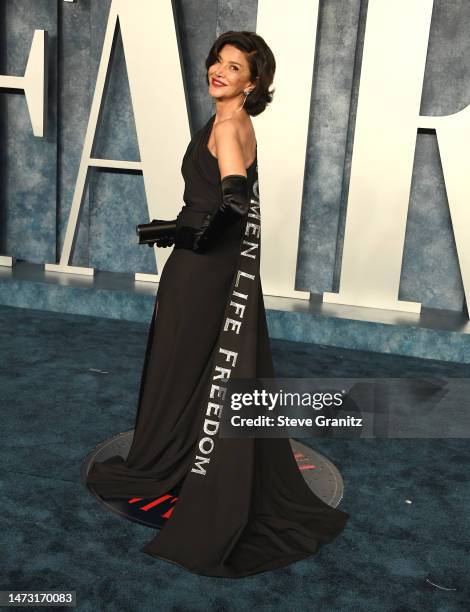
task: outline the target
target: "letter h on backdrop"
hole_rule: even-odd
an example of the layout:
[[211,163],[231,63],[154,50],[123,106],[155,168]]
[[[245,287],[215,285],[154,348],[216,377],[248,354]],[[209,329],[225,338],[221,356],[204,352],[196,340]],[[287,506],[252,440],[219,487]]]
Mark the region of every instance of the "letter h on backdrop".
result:
[[[470,303],[470,241],[466,239],[470,229],[470,215],[467,204],[470,198],[470,177],[466,161],[466,147],[470,134],[470,107],[448,116],[434,117],[419,116],[419,111],[433,4],[433,0],[369,0],[363,54],[346,218],[339,293],[323,292],[324,302],[398,310],[420,313],[421,303],[398,300],[399,285],[417,129],[430,128],[436,130],[466,301]],[[100,166],[142,170],[150,217],[171,218],[184,186],[178,168],[190,135],[182,72],[171,0],[156,3],[152,0],[112,0],[91,111],[62,252],[59,264],[46,264],[46,270],[92,274],[94,269],[71,266],[70,262],[90,166]],[[260,190],[263,203],[262,275],[265,294],[309,298],[309,292],[294,290],[312,83],[304,75],[313,74],[319,0],[295,0],[273,12],[270,0],[258,0],[257,30],[266,40],[276,56],[276,103],[255,119],[258,139]],[[118,22],[122,36],[141,160],[137,162],[94,159],[92,152]],[[158,275],[136,274],[136,280],[160,280]],[[280,155],[280,146],[268,146],[273,133],[287,155]],[[161,267],[169,256],[160,249]],[[287,45],[284,38],[294,31]],[[277,239],[282,226],[283,240]]]

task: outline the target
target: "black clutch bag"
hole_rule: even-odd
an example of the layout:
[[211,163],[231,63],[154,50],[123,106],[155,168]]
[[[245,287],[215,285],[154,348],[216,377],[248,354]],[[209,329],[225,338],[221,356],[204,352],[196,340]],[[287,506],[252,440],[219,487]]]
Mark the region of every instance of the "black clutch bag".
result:
[[155,220],[155,219],[148,223],[136,225],[136,233],[138,237],[138,244],[152,244],[159,240],[169,240],[175,237],[176,225],[176,220]]
[[181,248],[193,249],[195,233],[206,227],[210,220],[212,215],[206,211],[200,211],[184,206],[175,220],[165,220],[155,219],[148,223],[140,224],[136,226],[136,232],[138,236],[138,243],[153,246],[157,241],[157,246],[170,246],[174,244],[176,249]]

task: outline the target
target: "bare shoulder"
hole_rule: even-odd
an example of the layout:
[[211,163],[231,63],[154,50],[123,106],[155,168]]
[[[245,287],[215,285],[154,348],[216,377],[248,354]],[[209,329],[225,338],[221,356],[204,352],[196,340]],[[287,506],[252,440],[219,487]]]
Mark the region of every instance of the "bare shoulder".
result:
[[220,170],[222,176],[229,174],[242,174],[246,175],[246,170],[253,162],[256,152],[256,139],[251,120],[248,116],[239,116],[230,117],[214,124],[214,142]]
[[214,137],[217,150],[220,145],[229,142],[236,142],[241,143],[241,131],[242,127],[238,118],[230,117],[214,124]]
[[250,118],[245,116],[238,115],[233,115],[233,116],[218,122],[214,126],[214,136],[216,140],[221,140],[226,138],[238,140],[241,144],[245,142],[250,133],[255,133]]

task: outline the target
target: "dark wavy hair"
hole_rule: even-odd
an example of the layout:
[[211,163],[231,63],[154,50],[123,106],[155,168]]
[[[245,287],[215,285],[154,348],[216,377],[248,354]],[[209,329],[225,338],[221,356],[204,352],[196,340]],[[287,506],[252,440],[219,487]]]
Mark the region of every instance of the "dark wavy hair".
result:
[[206,79],[209,86],[208,70],[217,60],[218,54],[224,45],[229,44],[246,53],[250,72],[250,80],[256,83],[255,87],[247,97],[244,106],[248,114],[252,116],[258,115],[264,111],[266,107],[272,100],[275,88],[269,89],[273,81],[276,67],[275,59],[271,50],[263,38],[254,32],[248,31],[227,31],[219,36],[213,44],[206,59]]

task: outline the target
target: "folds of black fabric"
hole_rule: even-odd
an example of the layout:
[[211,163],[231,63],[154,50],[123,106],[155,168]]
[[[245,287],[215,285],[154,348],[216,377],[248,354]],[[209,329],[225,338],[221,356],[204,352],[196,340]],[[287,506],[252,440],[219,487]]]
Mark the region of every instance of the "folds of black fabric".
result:
[[[178,485],[181,489],[172,513],[164,526],[142,550],[146,553],[204,575],[237,578],[283,566],[313,554],[324,544],[333,540],[344,528],[349,517],[346,512],[328,506],[309,489],[300,473],[288,439],[233,439],[214,436],[204,474],[194,467],[207,413],[217,367],[223,354],[235,356],[231,376],[243,378],[268,378],[274,375],[259,269],[260,259],[260,235],[255,232],[261,221],[256,159],[246,171],[251,211],[229,227],[221,240],[205,253],[197,253],[185,248],[173,250],[162,272],[151,322],[143,366],[133,442],[126,461],[116,456],[103,463],[94,463],[87,482],[102,497],[158,497]],[[215,115],[203,127],[193,136],[183,160],[182,170],[185,181],[185,206],[178,217],[181,224],[198,223],[203,215],[212,215],[221,202],[221,181],[217,160],[206,147]],[[243,314],[238,333],[230,333],[227,317],[235,318],[234,301],[243,301]],[[246,223],[252,230],[247,238]]]

